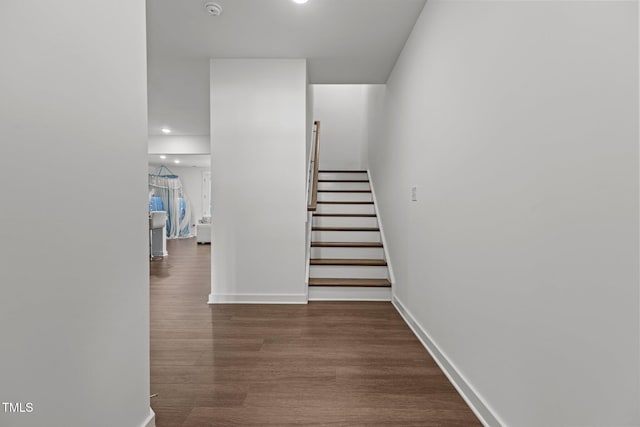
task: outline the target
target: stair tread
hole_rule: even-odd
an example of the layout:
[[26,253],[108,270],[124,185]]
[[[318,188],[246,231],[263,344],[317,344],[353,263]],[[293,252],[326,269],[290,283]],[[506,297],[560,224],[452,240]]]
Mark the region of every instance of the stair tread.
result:
[[325,242],[321,242],[311,241],[311,247],[355,247],[378,248],[382,248],[383,244],[380,242]]
[[359,183],[364,182],[368,183],[370,181],[367,179],[354,179],[348,180],[350,179],[345,180],[341,180],[323,179],[318,179],[318,182],[324,182],[343,183]]
[[320,170],[317,172],[322,173],[367,173],[367,171],[365,170]]
[[369,279],[339,278],[309,278],[309,286],[340,286],[363,287],[391,287],[391,284],[388,279]]
[[346,227],[318,226],[314,226],[316,227],[312,227],[312,231],[380,231],[378,227]]
[[362,214],[354,213],[356,214],[338,213],[314,213],[313,216],[316,217],[376,217],[376,214]]
[[371,193],[371,190],[359,190],[361,189],[356,190],[352,190],[334,189],[319,189],[318,192],[327,193]]
[[374,204],[374,202],[372,201],[317,201],[318,204]]
[[383,259],[341,259],[319,258],[314,258],[310,260],[310,265],[330,265],[353,266],[387,266],[387,262]]

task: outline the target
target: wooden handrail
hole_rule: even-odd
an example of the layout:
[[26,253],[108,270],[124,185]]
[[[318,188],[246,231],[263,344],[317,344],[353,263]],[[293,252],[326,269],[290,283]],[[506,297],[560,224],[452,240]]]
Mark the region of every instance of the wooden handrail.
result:
[[318,180],[319,162],[319,143],[320,121],[314,121],[315,130],[314,151],[314,165],[313,170],[312,189],[311,200],[307,207],[308,211],[316,211],[317,207]]

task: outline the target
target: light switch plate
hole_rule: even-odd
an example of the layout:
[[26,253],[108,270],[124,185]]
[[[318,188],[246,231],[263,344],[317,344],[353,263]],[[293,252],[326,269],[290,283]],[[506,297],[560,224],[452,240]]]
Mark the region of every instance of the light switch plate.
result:
[[415,186],[411,187],[411,201],[417,201],[417,188],[418,187]]

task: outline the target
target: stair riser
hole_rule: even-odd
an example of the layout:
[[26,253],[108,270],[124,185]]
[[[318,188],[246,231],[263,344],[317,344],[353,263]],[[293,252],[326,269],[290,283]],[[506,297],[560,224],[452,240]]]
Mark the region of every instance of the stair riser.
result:
[[357,180],[368,179],[368,175],[365,173],[335,173],[319,172],[319,179],[328,180]]
[[384,259],[384,253],[383,248],[327,248],[311,247],[311,258],[328,258],[351,259]]
[[367,182],[348,182],[344,183],[338,182],[318,182],[318,189],[323,190],[370,190],[369,183]]
[[356,301],[391,301],[392,292],[390,287],[382,288],[342,287],[309,286],[309,300],[322,301],[320,300],[333,301],[349,300]]
[[332,213],[355,214],[375,214],[374,205],[370,204],[357,205],[349,204],[318,204],[316,213]]
[[333,193],[335,192],[328,193],[318,192],[318,200],[321,201],[372,201],[372,197],[371,193]]
[[380,242],[380,231],[312,231],[312,241],[319,242]]
[[328,266],[310,265],[310,277],[317,278],[361,278],[384,279],[389,279],[387,266]]
[[377,218],[373,217],[313,217],[313,225],[321,227],[378,227]]

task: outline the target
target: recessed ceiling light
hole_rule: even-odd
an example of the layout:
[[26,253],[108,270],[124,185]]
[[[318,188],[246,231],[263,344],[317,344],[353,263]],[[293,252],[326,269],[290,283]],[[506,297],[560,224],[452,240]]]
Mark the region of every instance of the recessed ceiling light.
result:
[[163,160],[167,158],[167,156],[165,155],[160,155],[160,159],[164,159]]
[[169,128],[164,127],[164,128],[161,129],[161,132],[167,134],[171,133],[173,131]]
[[307,3],[308,0],[292,0],[294,3],[301,4]]
[[173,163],[179,164],[180,162],[181,161],[177,159],[173,161],[175,162]]

